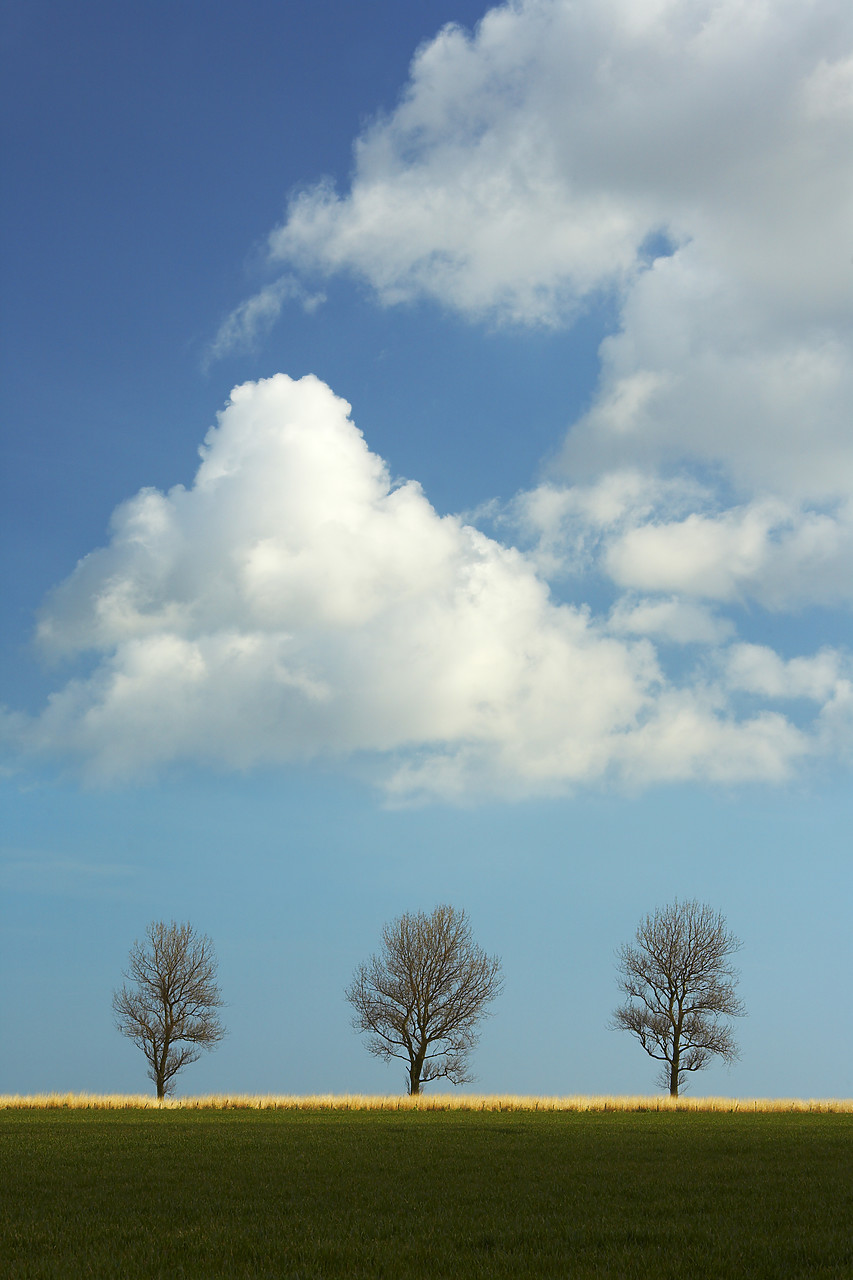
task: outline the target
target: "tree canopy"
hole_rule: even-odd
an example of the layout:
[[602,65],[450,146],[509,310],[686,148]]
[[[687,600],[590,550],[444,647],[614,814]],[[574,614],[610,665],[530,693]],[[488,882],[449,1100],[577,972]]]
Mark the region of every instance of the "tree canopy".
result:
[[424,1083],[445,1077],[456,1085],[472,1081],[468,1057],[478,1041],[477,1025],[502,987],[500,958],[487,955],[474,941],[466,911],[442,904],[429,913],[404,914],[383,927],[381,950],[357,968],[346,995],[355,1010],[354,1028],[368,1034],[367,1049],[386,1062],[398,1058],[407,1064],[407,1091],[416,1096]]
[[141,1049],[149,1064],[148,1077],[154,1082],[158,1099],[173,1091],[175,1075],[185,1066],[197,1060],[204,1049],[212,1049],[226,1034],[216,1012],[224,1003],[216,981],[217,963],[212,941],[205,935],[197,934],[189,923],[153,921],[148,927],[143,941],[136,940],[131,950],[124,985],[114,993],[113,1002],[117,1028]]
[[734,990],[737,974],[728,957],[742,947],[739,939],[728,930],[723,914],[697,901],[675,902],[646,916],[636,931],[635,945],[624,945],[619,951],[619,984],[628,999],[614,1013],[612,1026],[632,1032],[649,1055],[665,1064],[657,1079],[676,1098],[690,1073],[705,1068],[715,1055],[730,1063],[739,1056],[731,1028],[723,1019],[746,1013]]

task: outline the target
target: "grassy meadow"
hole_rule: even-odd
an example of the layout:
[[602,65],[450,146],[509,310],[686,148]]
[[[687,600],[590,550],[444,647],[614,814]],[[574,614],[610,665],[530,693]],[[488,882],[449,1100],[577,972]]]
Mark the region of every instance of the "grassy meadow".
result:
[[0,1254],[9,1277],[365,1277],[679,1277],[853,1277],[853,1105],[849,1102],[737,1102],[731,1099],[538,1099],[425,1096],[419,1099],[297,1098],[140,1099],[56,1096],[40,1099],[0,1099],[0,1163],[3,1205]]

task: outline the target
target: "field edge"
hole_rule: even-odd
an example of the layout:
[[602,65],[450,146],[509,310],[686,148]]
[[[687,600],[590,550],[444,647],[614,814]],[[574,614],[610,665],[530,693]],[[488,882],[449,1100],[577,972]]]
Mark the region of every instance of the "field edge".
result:
[[431,1094],[413,1098],[407,1095],[260,1095],[226,1094],[158,1099],[149,1095],[107,1095],[56,1092],[36,1095],[0,1095],[0,1110],[51,1109],[128,1110],[270,1110],[293,1111],[457,1111],[504,1112],[658,1112],[785,1113],[853,1113],[853,1099],[738,1098],[726,1097],[684,1097],[673,1099],[666,1095],[541,1097],[517,1095]]

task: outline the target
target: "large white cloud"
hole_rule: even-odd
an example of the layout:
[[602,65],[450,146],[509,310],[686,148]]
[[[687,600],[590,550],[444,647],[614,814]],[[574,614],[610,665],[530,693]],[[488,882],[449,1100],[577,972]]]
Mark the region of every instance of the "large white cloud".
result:
[[[782,778],[803,758],[826,750],[819,716],[838,701],[846,679],[843,659],[823,656],[815,679],[797,677],[787,692],[767,655],[749,662],[741,653],[676,685],[666,679],[649,638],[656,626],[594,619],[587,609],[554,603],[533,559],[451,516],[439,517],[415,482],[392,486],[387,470],[349,419],[349,406],[314,376],[296,381],[282,375],[238,387],[206,440],[193,487],[143,491],[115,512],[110,545],[87,556],[44,606],[39,641],[54,656],[94,655],[94,670],[70,680],[20,732],[30,750],[76,756],[94,778],[131,777],[185,759],[238,768],[324,756],[369,755],[392,795],[530,794],[613,776],[632,780]],[[719,643],[728,635],[694,613],[683,639]],[[737,711],[732,700],[747,680],[773,703]],[[810,699],[810,713],[796,725],[777,706],[779,696]]]
[[831,0],[579,0],[520,0],[488,11],[473,35],[451,25],[418,52],[398,108],[360,136],[350,191],[340,196],[328,182],[297,195],[270,243],[277,259],[327,270],[346,268],[364,276],[388,302],[425,293],[472,313],[491,311],[528,321],[561,319],[565,302],[602,285],[631,279],[644,238],[664,228],[678,240],[697,239],[711,260],[729,265],[736,278],[797,313],[838,314],[848,308],[851,183],[849,155],[853,74],[853,25],[848,8]]
[[[657,510],[647,538],[633,533],[621,549],[607,544],[606,571],[642,590],[681,590],[784,608],[845,598],[853,512],[853,164],[853,8],[834,0],[519,0],[490,9],[473,33],[449,25],[417,52],[398,106],[357,138],[350,189],[339,193],[330,180],[297,194],[270,239],[270,259],[288,271],[347,272],[367,282],[384,305],[427,296],[474,319],[555,326],[571,322],[589,299],[611,290],[621,307],[618,328],[601,346],[601,380],[589,411],[568,432],[560,463],[569,484],[600,485],[609,472],[640,470],[652,484],[677,475],[702,478],[701,522],[659,529]],[[636,552],[652,556],[642,572]]]

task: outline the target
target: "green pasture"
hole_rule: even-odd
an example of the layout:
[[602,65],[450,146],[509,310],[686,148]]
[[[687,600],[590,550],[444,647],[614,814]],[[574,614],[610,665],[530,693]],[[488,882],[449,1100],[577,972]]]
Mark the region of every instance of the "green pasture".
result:
[[21,1109],[0,1112],[0,1268],[7,1277],[268,1277],[315,1278],[580,1277],[853,1277],[853,1116],[847,1114],[213,1111],[106,1111]]

